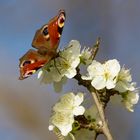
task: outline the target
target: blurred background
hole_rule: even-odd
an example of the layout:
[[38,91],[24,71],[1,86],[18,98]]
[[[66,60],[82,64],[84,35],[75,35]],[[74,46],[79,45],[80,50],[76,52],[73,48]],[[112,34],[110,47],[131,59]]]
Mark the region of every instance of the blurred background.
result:
[[[70,0],[0,0],[0,140],[44,140],[48,139],[57,140],[53,133],[48,131],[48,122],[53,104],[58,100],[58,97],[67,91],[83,91],[84,89],[80,87],[77,88],[77,82],[74,81],[69,84],[70,82],[66,85],[62,93],[55,93],[52,86],[44,85],[40,84],[39,80],[37,80],[37,75],[34,75],[23,81],[18,81],[19,71],[18,67],[19,63],[19,59],[27,50],[31,48],[31,43],[36,30],[49,21],[49,19],[56,15],[59,9],[65,9],[67,17],[60,45],[60,48],[65,47],[68,42],[73,39],[76,39],[80,41],[82,46],[92,46],[98,36],[102,38],[101,47],[96,60],[102,61],[114,58],[118,59],[121,63],[121,65],[125,64],[125,67],[130,68],[133,76],[133,80],[137,82],[138,86],[140,86],[140,63],[139,65],[140,57],[140,7],[140,0]],[[114,139],[119,140],[138,140],[140,136],[140,104],[137,105],[134,113],[129,113],[120,103],[110,103],[107,109],[107,116]]]

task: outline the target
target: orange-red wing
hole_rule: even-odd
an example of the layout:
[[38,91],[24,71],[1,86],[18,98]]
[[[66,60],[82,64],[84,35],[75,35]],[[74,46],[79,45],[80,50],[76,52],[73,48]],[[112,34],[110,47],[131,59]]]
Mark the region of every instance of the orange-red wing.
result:
[[50,55],[47,55],[47,54],[44,56],[40,55],[37,51],[33,50],[29,50],[21,59],[20,57],[20,66],[19,64],[20,70],[20,75],[19,79],[21,80],[26,78],[32,75],[33,74],[39,69],[44,66],[44,64],[48,63],[52,58],[54,56]]
[[55,52],[57,50],[59,43],[62,32],[64,26],[65,18],[66,18],[64,10],[60,10],[57,16],[56,16],[49,21],[48,24],[46,24],[36,31],[32,44],[33,47],[39,50],[40,53],[50,51]]

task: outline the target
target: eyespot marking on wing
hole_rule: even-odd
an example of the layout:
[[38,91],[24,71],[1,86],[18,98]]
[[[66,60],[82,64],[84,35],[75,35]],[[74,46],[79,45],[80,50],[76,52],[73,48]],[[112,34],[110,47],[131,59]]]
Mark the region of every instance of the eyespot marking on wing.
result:
[[42,31],[45,36],[48,35],[48,25],[46,25],[45,27],[44,25],[43,31]]
[[63,30],[65,19],[65,17],[63,13],[61,13],[58,19],[58,40],[60,38]]
[[37,71],[35,70],[29,70],[31,71],[27,71],[24,76],[24,78],[26,78],[35,73]]
[[42,32],[44,36],[46,39],[47,40],[51,39],[50,38],[48,30],[48,25],[45,25],[42,30]]
[[59,18],[58,19],[58,25],[60,28],[64,27],[65,18],[64,14],[60,14]]
[[35,62],[35,60],[27,60],[23,61],[20,65],[20,67],[24,67],[26,65],[31,64]]

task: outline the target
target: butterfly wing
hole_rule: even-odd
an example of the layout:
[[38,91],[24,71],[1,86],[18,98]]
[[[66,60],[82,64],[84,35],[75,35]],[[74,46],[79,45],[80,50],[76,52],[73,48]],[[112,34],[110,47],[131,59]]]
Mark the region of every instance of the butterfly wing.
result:
[[48,24],[46,24],[40,28],[40,29],[36,31],[32,44],[33,47],[37,49],[38,49],[39,53],[44,54],[48,51],[56,52],[57,49],[59,44],[60,39],[64,25],[65,19],[65,14],[64,10],[60,10],[57,16],[56,16],[49,21]]
[[20,65],[19,63],[20,71],[20,75],[19,79],[21,80],[26,78],[33,74],[39,69],[44,66],[44,64],[48,63],[51,59],[52,59],[53,55],[47,54],[44,56],[40,54],[36,51],[31,49],[31,50],[28,51],[24,56],[20,58]]

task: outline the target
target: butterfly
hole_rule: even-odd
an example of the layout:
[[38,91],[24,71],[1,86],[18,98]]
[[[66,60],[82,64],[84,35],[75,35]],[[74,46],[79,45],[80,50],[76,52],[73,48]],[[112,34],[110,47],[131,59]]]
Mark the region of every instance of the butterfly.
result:
[[36,71],[42,67],[51,60],[56,57],[57,53],[57,50],[60,40],[64,25],[66,17],[65,12],[64,10],[59,10],[58,14],[49,21],[48,24],[46,24],[36,31],[34,38],[32,42],[32,47],[36,49],[31,49],[26,53],[19,59],[20,63],[19,65],[20,71],[20,75],[19,79],[22,80],[30,76],[36,72]]

